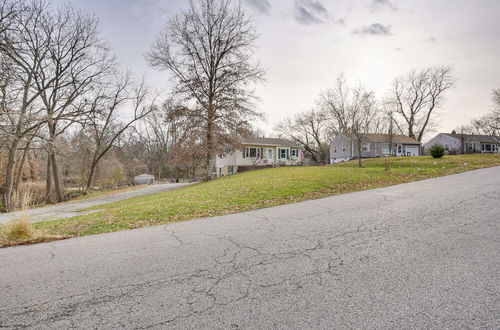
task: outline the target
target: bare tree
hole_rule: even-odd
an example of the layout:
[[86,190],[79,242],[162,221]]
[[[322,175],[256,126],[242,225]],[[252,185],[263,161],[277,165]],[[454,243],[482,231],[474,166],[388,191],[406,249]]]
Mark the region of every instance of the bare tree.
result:
[[171,147],[171,163],[182,172],[185,172],[189,178],[193,178],[198,167],[205,162],[206,163],[203,137],[204,135],[204,128],[199,121],[196,121],[197,118],[190,115],[189,110],[183,105],[178,103],[173,106],[169,106],[167,109],[166,123],[167,121],[171,127],[172,132],[175,136],[175,142]]
[[439,66],[435,67],[430,67],[419,70],[413,70],[395,79],[392,89],[389,103],[396,114],[397,114],[403,119],[404,125],[399,130],[410,137],[421,141],[428,129],[432,123],[433,114],[435,110],[441,106],[445,98],[445,92],[454,86],[455,82],[452,76],[452,67],[448,66]]
[[351,124],[350,131],[355,135],[358,152],[358,163],[359,167],[362,167],[361,159],[362,159],[363,144],[365,140],[365,134],[372,132],[371,127],[378,127],[379,121],[376,105],[376,101],[373,92],[369,92],[364,89],[364,87],[358,87],[353,90],[352,102],[348,112]]
[[387,128],[387,132],[389,140],[389,152],[390,156],[393,156],[394,152],[393,153],[394,147],[395,125],[394,113],[390,111],[390,109],[387,113],[387,119],[388,123]]
[[[136,122],[142,119],[154,110],[153,105],[146,105],[147,97],[147,91],[143,82],[133,89],[129,74],[123,77],[116,79],[116,83],[107,88],[100,90],[90,103],[89,110],[90,114],[84,125],[84,129],[91,137],[93,144],[92,156],[90,166],[89,174],[86,186],[86,190],[90,189],[93,185],[94,178],[97,167],[102,158],[107,154],[121,135]],[[119,120],[119,112],[128,105],[132,110],[132,118],[126,121]]]
[[168,21],[165,29],[159,36],[147,56],[149,63],[154,67],[171,72],[176,79],[176,92],[186,99],[192,101],[193,106],[189,107],[189,116],[202,125],[204,133],[202,142],[206,159],[206,177],[212,177],[212,162],[215,155],[228,147],[224,143],[237,144],[236,127],[250,127],[250,121],[262,115],[253,107],[254,93],[248,86],[263,79],[264,71],[259,65],[251,61],[255,46],[256,34],[254,26],[247,18],[240,5],[233,7],[228,0],[199,0],[191,3],[189,9],[173,17]]
[[[43,2],[34,2],[26,4],[19,2],[2,2],[0,9],[1,25],[0,30],[1,94],[1,128],[4,142],[8,150],[5,181],[3,187],[3,200],[4,206],[9,212],[13,207],[11,202],[13,194],[15,171],[19,146],[23,140],[30,139],[30,136],[46,121],[41,115],[41,108],[39,102],[41,91],[35,87],[35,78],[39,73],[43,65],[43,58],[47,53],[49,40],[44,36],[33,37],[33,33],[41,28],[45,7]],[[4,22],[7,16],[8,24]]]
[[143,119],[141,124],[137,131],[145,148],[144,158],[153,174],[160,179],[170,174],[170,169],[174,166],[172,162],[173,157],[171,153],[174,145],[178,142],[181,133],[179,124],[177,119],[168,115],[176,108],[180,106],[179,101],[169,97],[157,110],[150,113]]
[[494,90],[493,91],[493,101],[496,107],[496,111],[500,111],[500,89],[496,89]]
[[49,160],[47,178],[47,195],[50,196],[50,177],[54,178],[54,184],[57,200],[61,202],[64,198],[57,162],[55,146],[57,137],[76,122],[83,118],[88,107],[85,106],[85,94],[94,88],[98,88],[98,78],[107,74],[114,69],[115,64],[107,46],[100,37],[98,30],[98,21],[96,17],[79,12],[67,6],[56,9],[48,8],[40,30],[34,32],[45,36],[49,41],[48,52],[43,61],[42,69],[35,77],[37,87],[41,92],[41,99],[45,108],[48,127],[48,148]]
[[336,79],[335,85],[321,93],[319,97],[318,103],[322,110],[329,114],[332,120],[331,125],[331,129],[335,135],[348,131],[351,124],[349,111],[350,93],[351,91],[343,74],[340,74]]
[[473,119],[470,124],[471,130],[474,134],[485,135],[489,135],[496,136],[500,134],[500,127],[498,119],[493,112],[479,118]]
[[329,157],[329,142],[332,136],[332,126],[327,111],[314,109],[307,112],[298,114],[293,118],[288,118],[279,123],[276,128],[280,135],[285,137],[301,145],[307,156],[316,162],[326,162]]
[[368,133],[378,133],[383,127],[383,119],[381,118],[377,109],[377,104],[374,93],[366,90],[363,86],[350,87],[342,74],[336,79],[336,85],[322,94],[320,98],[320,103],[323,107],[330,114],[335,130],[339,133],[343,132],[355,134],[358,156],[358,165],[362,167],[361,161],[364,141],[366,140],[365,135]]
[[471,120],[470,125],[466,126],[469,132],[474,134],[485,135],[500,136],[500,89],[496,89],[498,90],[493,90],[493,95],[492,99],[494,107],[492,111],[481,117]]
[[[113,68],[114,62],[107,47],[99,36],[97,19],[93,16],[77,11],[68,6],[57,8],[42,0],[19,1],[16,14],[10,16],[9,24],[0,26],[0,52],[8,61],[15,74],[18,91],[18,105],[13,106],[19,125],[10,125],[17,130],[11,143],[18,144],[21,137],[36,129],[44,122],[48,127],[40,132],[46,134],[48,158],[47,165],[47,197],[49,197],[53,178],[58,201],[62,201],[64,197],[58,171],[55,146],[57,137],[83,116],[85,101],[84,96],[95,84],[93,80]],[[17,146],[12,148],[6,183],[4,185],[4,201],[11,195],[14,163]],[[0,6],[0,11],[8,7]],[[2,13],[0,17],[9,16]]]
[[5,33],[7,29],[9,29],[11,25],[15,20],[17,15],[22,12],[23,8],[22,8],[20,0],[0,0],[0,34]]
[[497,90],[493,90],[493,102],[495,107],[492,114],[492,124],[493,128],[496,129],[496,135],[500,135],[500,89],[495,89]]

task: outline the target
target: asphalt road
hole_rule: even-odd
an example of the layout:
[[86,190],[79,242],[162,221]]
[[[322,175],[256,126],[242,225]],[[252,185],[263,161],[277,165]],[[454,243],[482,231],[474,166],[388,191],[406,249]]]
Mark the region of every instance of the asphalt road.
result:
[[157,184],[145,186],[134,190],[112,194],[85,200],[73,201],[21,211],[0,214],[0,224],[9,222],[18,218],[25,217],[32,222],[37,222],[55,220],[67,218],[89,213],[96,212],[98,210],[86,211],[82,211],[84,209],[135,197],[149,194],[153,194],[176,189],[183,186],[193,184],[191,183],[179,183],[169,184]]
[[0,249],[0,328],[67,329],[73,328],[138,329],[201,329],[333,329],[437,329],[500,329],[499,280],[500,166],[462,174],[238,214],[155,227],[67,240],[38,245]]

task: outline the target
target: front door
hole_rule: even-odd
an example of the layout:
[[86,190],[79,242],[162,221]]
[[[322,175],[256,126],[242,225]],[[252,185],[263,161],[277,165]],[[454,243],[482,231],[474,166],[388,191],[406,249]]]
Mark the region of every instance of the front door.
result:
[[273,151],[272,149],[268,149],[267,152],[267,162],[270,164],[274,163],[273,162]]

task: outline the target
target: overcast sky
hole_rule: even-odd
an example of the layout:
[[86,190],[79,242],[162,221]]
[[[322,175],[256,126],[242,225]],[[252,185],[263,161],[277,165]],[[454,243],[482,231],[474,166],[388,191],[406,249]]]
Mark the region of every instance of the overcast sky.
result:
[[[337,75],[343,72],[348,80],[364,84],[381,98],[386,94],[392,80],[398,75],[414,68],[443,64],[452,65],[458,82],[456,88],[447,94],[447,100],[439,111],[439,130],[449,131],[473,118],[490,111],[492,107],[491,97],[492,89],[500,87],[500,0],[416,0],[410,1],[380,0],[241,0],[254,21],[260,34],[256,56],[267,70],[266,83],[256,89],[261,101],[258,108],[267,115],[266,123],[257,123],[270,134],[275,123],[286,117],[312,108],[319,93],[333,84]],[[168,17],[187,4],[188,0],[67,0],[78,8],[92,11],[100,17],[102,34],[111,44],[123,67],[130,69],[139,76],[145,74],[149,83],[159,90],[166,90],[169,75],[150,69],[143,58]]]

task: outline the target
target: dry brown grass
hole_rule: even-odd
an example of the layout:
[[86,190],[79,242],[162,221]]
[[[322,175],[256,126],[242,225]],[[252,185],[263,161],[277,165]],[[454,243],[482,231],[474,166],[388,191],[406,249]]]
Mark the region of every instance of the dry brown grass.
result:
[[5,234],[6,239],[11,240],[20,240],[29,239],[33,238],[36,234],[35,230],[29,221],[25,218],[21,218],[13,221],[10,224],[6,225]]
[[26,217],[22,217],[11,222],[5,225],[0,225],[0,248],[11,246],[47,242],[66,238],[65,236],[55,235],[51,235],[47,234],[44,230],[39,229],[35,229]]
[[[38,243],[52,241],[65,238],[68,236],[54,235],[48,235],[44,229],[35,229],[29,220],[28,215],[24,214],[20,218],[16,219],[5,225],[0,225],[0,248],[11,246]],[[14,201],[17,208],[25,211],[31,207],[35,203],[40,191],[39,188],[41,184],[35,183],[24,183],[20,188],[18,193],[14,197]]]
[[24,182],[20,184],[18,191],[13,194],[12,199],[13,210],[25,210],[37,205],[44,204],[45,202],[45,184],[39,181],[35,182],[31,181],[29,182]]

